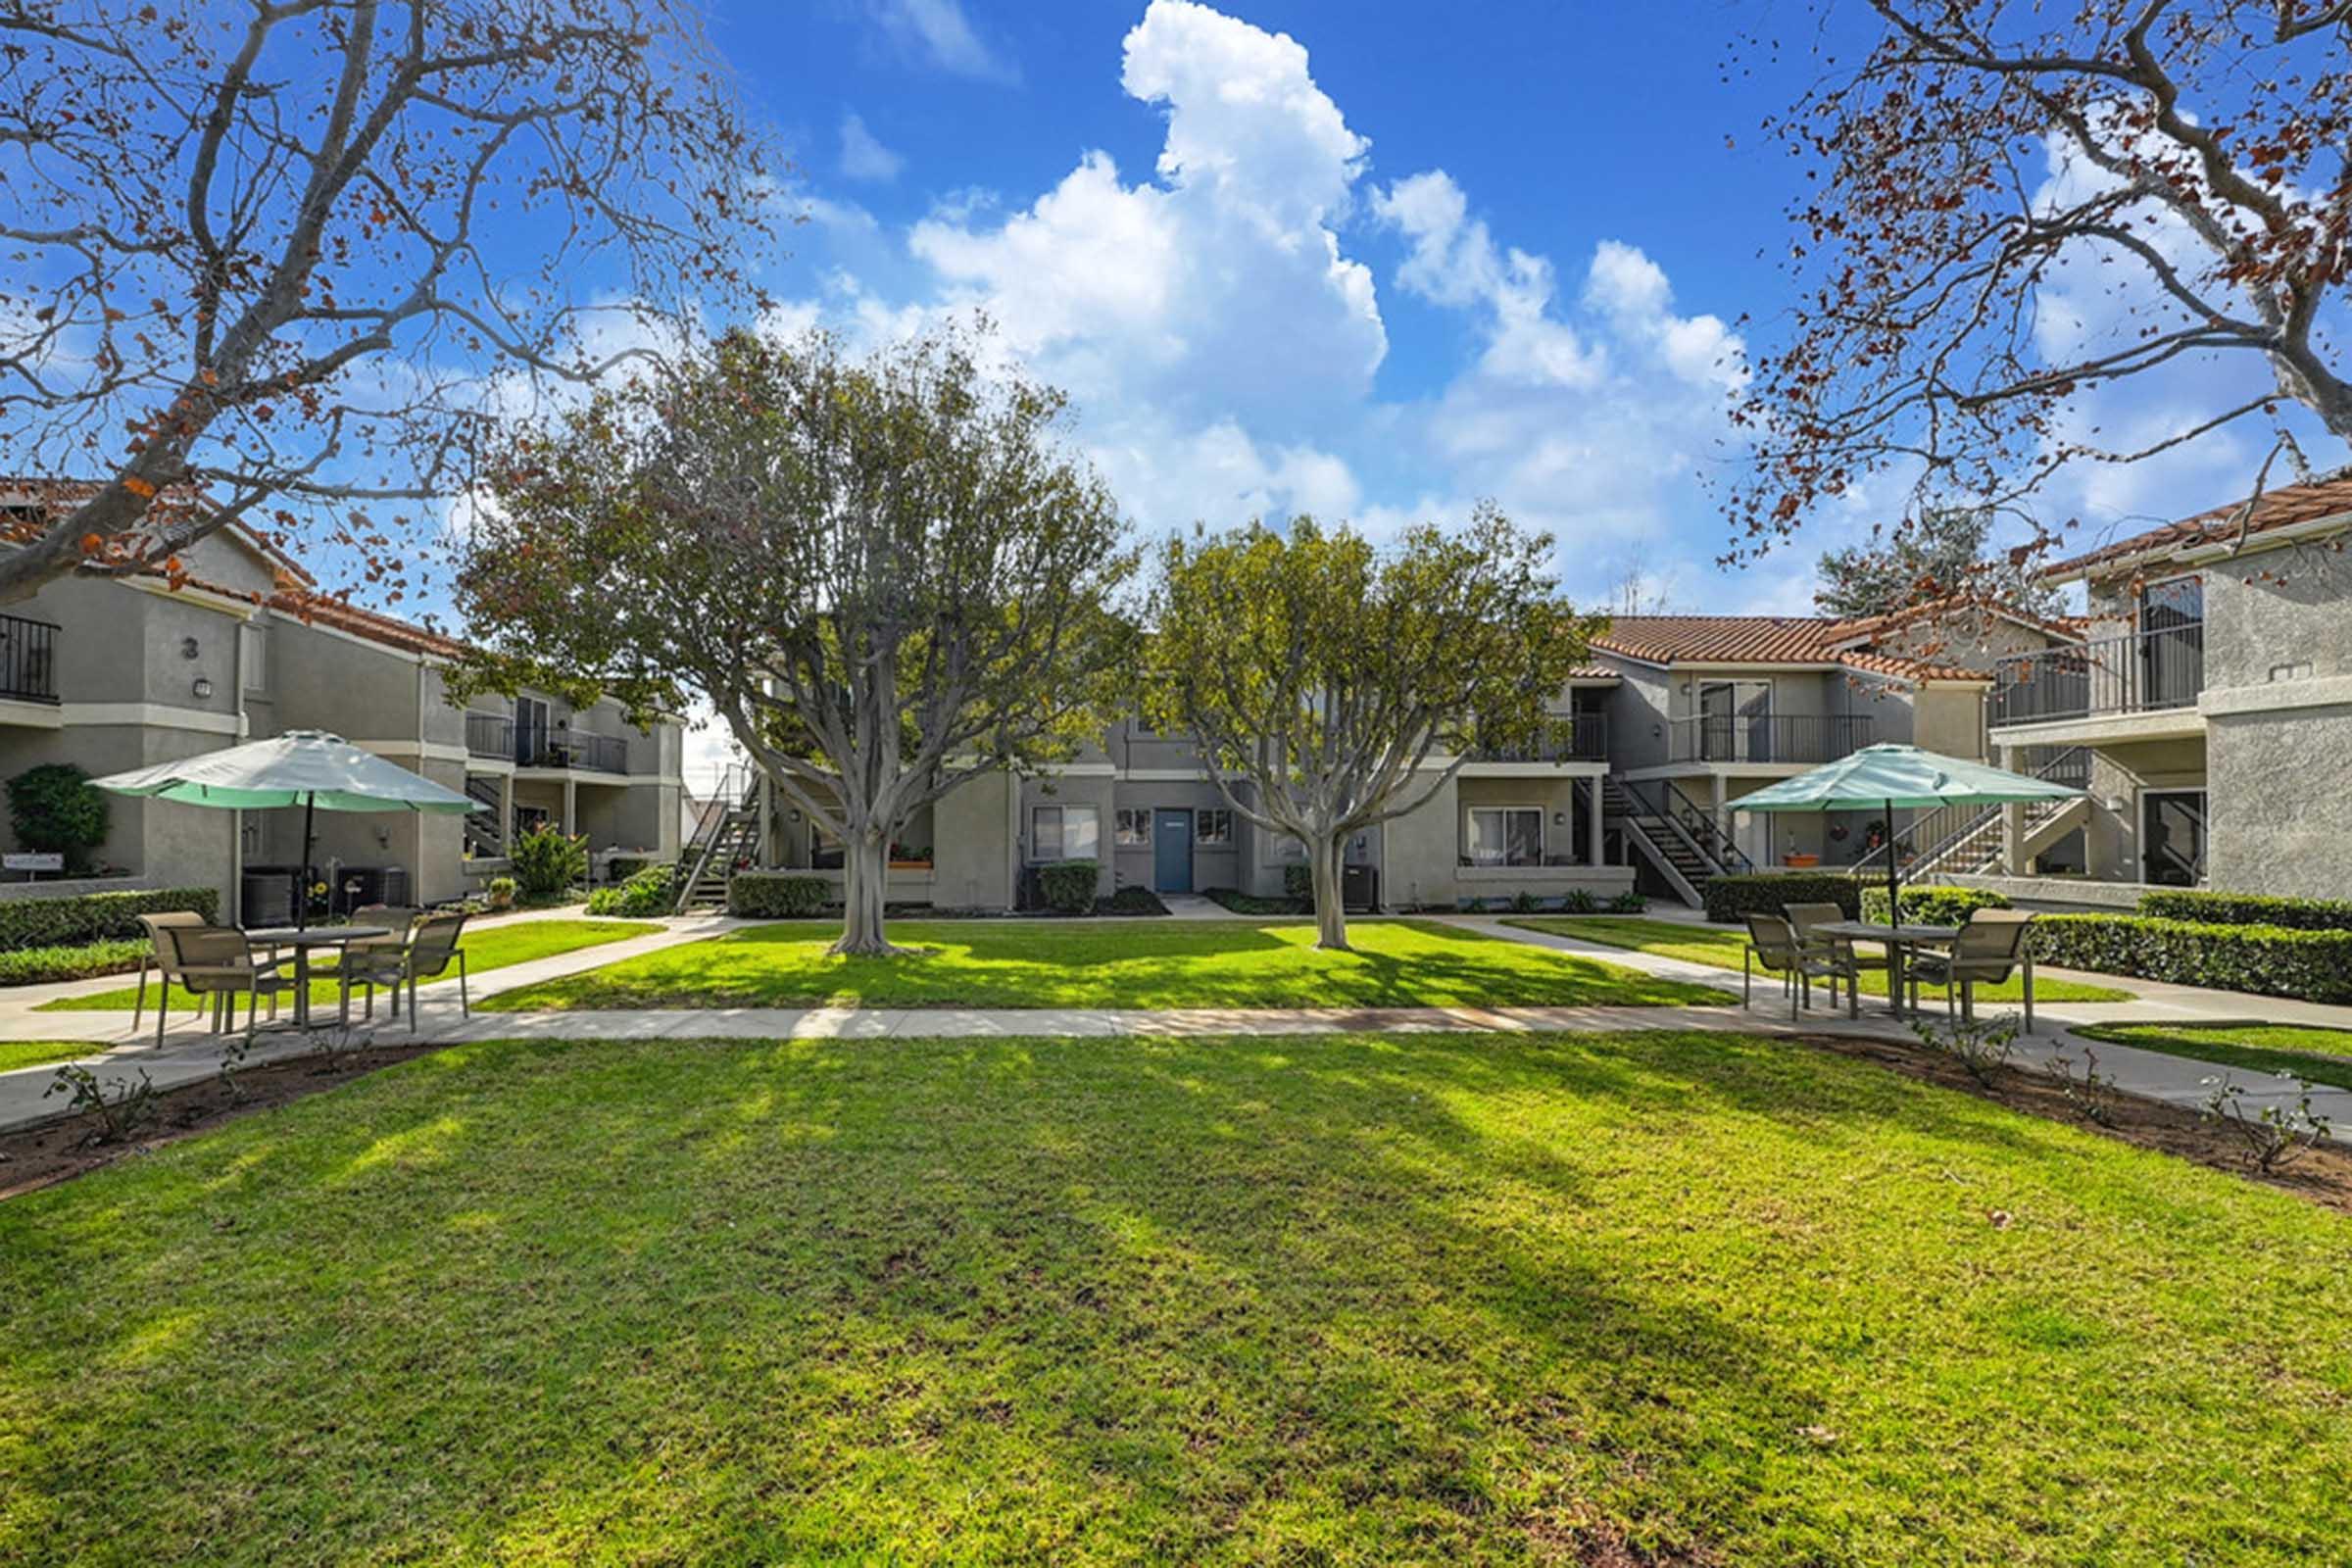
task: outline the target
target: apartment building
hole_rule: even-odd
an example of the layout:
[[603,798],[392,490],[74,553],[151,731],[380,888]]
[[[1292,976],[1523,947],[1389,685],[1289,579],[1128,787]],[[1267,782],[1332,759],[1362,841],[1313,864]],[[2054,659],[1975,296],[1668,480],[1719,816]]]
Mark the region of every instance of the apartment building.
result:
[[2343,788],[2343,768],[2352,756],[2352,568],[2343,552],[2352,531],[2352,475],[2270,491],[2251,511],[2227,507],[2119,540],[2051,566],[2051,579],[2084,584],[2088,615],[2079,635],[2050,650],[2013,655],[1996,662],[1989,738],[2011,766],[2030,771],[2069,766],[2089,791],[2076,832],[2059,842],[2057,858],[2017,835],[1996,863],[1964,876],[2034,898],[2129,904],[2144,886],[2206,886],[2234,891],[2342,898],[2352,878],[2352,796]]
[[[373,892],[405,884],[410,899],[429,903],[463,896],[505,867],[504,847],[517,826],[543,820],[589,836],[592,850],[678,854],[682,734],[674,722],[639,731],[609,701],[579,711],[552,694],[478,700],[467,710],[449,702],[441,673],[466,651],[460,643],[405,620],[310,597],[315,584],[300,564],[234,524],[181,553],[185,577],[63,578],[0,615],[0,780],[43,762],[72,762],[98,776],[302,728],[323,728],[483,803],[474,816],[318,812],[310,863]],[[100,860],[132,884],[217,886],[228,910],[259,898],[290,898],[291,868],[301,862],[299,811],[225,812],[115,797]],[[0,488],[0,509],[39,510],[58,501],[56,486]]]

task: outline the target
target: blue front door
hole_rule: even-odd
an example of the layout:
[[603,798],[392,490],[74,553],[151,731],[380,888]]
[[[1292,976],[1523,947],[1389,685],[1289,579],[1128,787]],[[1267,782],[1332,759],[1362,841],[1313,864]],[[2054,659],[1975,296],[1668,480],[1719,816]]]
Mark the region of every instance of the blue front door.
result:
[[1188,810],[1161,809],[1154,812],[1153,835],[1154,857],[1153,888],[1160,892],[1191,892],[1193,888],[1192,838],[1192,813]]

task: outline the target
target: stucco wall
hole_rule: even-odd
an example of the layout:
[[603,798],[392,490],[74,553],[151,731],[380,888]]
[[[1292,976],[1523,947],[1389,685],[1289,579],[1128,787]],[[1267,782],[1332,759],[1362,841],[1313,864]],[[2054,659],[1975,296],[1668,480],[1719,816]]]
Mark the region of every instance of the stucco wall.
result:
[[2208,736],[2208,881],[2213,887],[2234,891],[2342,899],[2352,893],[2352,790],[2345,789],[2345,763],[2352,760],[2352,706],[2214,716]]
[[2267,552],[2232,570],[2208,570],[2204,575],[2206,620],[2204,650],[2206,686],[2210,689],[2266,684],[2278,669],[2281,678],[2352,675],[2352,560],[2320,550]]

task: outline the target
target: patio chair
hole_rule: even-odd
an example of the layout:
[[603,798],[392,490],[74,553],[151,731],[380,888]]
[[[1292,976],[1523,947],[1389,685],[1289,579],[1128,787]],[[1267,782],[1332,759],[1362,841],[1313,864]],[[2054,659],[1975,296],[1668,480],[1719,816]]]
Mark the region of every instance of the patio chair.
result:
[[[159,931],[164,943],[173,949],[173,967],[165,971],[197,996],[213,998],[213,1029],[217,1034],[232,1024],[236,996],[251,997],[246,1034],[249,1040],[258,1026],[260,1002],[269,997],[272,1021],[277,1015],[277,997],[294,989],[295,981],[279,971],[273,960],[257,960],[243,931],[234,927],[200,924],[166,926]],[[158,1045],[163,1043],[165,1015],[159,1010]]]
[[379,926],[386,928],[388,934],[381,937],[359,939],[349,945],[352,950],[405,946],[412,928],[424,911],[416,906],[372,904],[352,909],[349,919],[353,925],[364,927]]
[[1830,981],[1832,1003],[1835,1006],[1837,973],[1829,964],[1809,955],[1800,944],[1789,921],[1780,916],[1752,913],[1745,916],[1751,943],[1743,954],[1743,1009],[1752,1000],[1753,965],[1782,977],[1791,996],[1791,1019],[1798,1017],[1802,1006],[1810,1004],[1810,983],[1816,976]]
[[408,986],[408,1014],[412,1034],[416,1028],[416,988],[420,980],[439,978],[454,962],[458,970],[463,1016],[469,1016],[466,953],[457,945],[469,915],[464,912],[425,914],[413,923],[406,944],[397,949],[381,945],[354,944],[345,961],[348,983],[367,987],[366,1017],[371,1020],[375,987],[380,984],[390,987],[392,1018],[401,1016],[401,985]]
[[1915,955],[1906,969],[1913,1010],[1917,1010],[1921,985],[1939,984],[1947,987],[1947,1013],[1956,1007],[1958,1017],[1973,1022],[1973,987],[1978,983],[2000,984],[2022,969],[2025,1030],[2030,1034],[2034,1027],[2034,994],[2033,961],[2025,944],[2034,913],[2010,909],[1980,909],[1972,911],[1961,927],[1948,954],[1923,953]]
[[140,915],[136,917],[148,933],[150,952],[142,956],[132,1028],[137,1029],[142,1017],[148,975],[151,966],[162,968],[162,984],[159,1003],[159,1014],[168,1014],[171,989],[177,972],[176,952],[161,934],[167,928],[180,928],[205,925],[204,916],[191,911],[173,911]]
[[1789,922],[1801,948],[1810,956],[1828,965],[1847,984],[1849,1016],[1859,1017],[1858,983],[1859,973],[1867,969],[1886,970],[1890,964],[1883,952],[1876,956],[1863,956],[1851,938],[1818,934],[1817,927],[1845,920],[1844,910],[1833,902],[1788,904],[1783,912]]

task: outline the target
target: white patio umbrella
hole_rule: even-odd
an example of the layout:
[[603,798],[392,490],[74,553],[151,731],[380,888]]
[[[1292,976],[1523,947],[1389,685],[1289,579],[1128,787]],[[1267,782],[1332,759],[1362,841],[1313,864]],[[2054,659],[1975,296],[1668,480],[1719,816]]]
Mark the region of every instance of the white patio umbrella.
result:
[[2085,795],[2087,791],[1904,745],[1881,744],[1860,749],[1846,757],[1778,782],[1732,803],[1735,809],[1771,813],[1830,811],[1883,806],[1888,818],[1887,878],[1890,922],[1900,925],[1896,856],[1891,841],[1894,809],[2067,799]]
[[[115,793],[214,808],[250,809],[303,806],[305,812],[301,860],[307,877],[313,816],[317,809],[363,812],[402,810],[457,814],[477,809],[474,800],[388,761],[334,735],[318,730],[292,730],[281,736],[94,779],[95,786]],[[297,927],[307,923],[307,895],[295,899]]]

